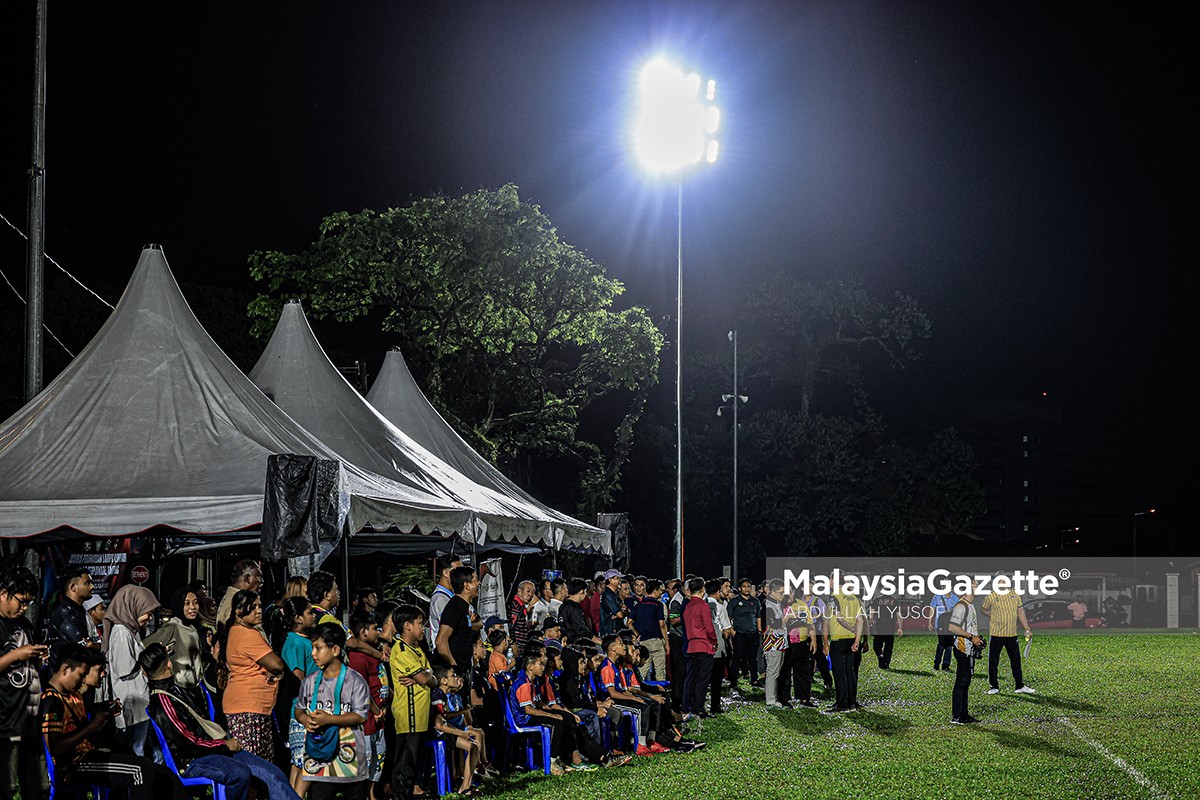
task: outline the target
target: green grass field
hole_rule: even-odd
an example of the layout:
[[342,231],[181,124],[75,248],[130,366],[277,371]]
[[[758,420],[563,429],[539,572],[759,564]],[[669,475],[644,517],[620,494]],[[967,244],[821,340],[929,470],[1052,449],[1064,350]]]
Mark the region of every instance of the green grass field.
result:
[[767,711],[761,701],[734,705],[726,715],[705,722],[702,736],[709,746],[693,755],[666,754],[636,759],[626,767],[553,777],[519,773],[492,785],[489,797],[516,798],[811,798],[1200,798],[1200,636],[1182,635],[1137,635],[1039,636],[1025,665],[1025,680],[1038,694],[1015,695],[1006,658],[1000,662],[1001,694],[987,696],[986,661],[979,664],[971,689],[970,710],[982,723],[973,727],[949,724],[953,673],[930,670],[935,641],[927,636],[911,636],[898,641],[891,671],[880,671],[870,653],[862,661],[859,697],[868,707],[856,713],[829,716],[811,709]]

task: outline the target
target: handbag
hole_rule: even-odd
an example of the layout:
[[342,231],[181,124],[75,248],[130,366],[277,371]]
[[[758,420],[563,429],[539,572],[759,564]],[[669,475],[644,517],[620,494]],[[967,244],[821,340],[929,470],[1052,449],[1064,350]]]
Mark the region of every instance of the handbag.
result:
[[[335,725],[327,725],[314,732],[307,732],[305,736],[305,755],[318,763],[327,763],[333,761],[338,749],[339,735],[339,728]],[[313,690],[308,709],[310,713],[317,710],[319,691],[323,676],[323,670],[317,670]],[[333,702],[335,708],[340,708],[341,702],[341,692],[347,668],[343,663],[336,682]]]

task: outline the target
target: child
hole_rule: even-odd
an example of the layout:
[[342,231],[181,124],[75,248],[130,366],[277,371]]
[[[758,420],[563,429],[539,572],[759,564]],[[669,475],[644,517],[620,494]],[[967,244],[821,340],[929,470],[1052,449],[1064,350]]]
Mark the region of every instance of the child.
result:
[[551,766],[551,775],[562,775],[566,769],[587,769],[577,746],[576,730],[580,720],[572,714],[563,710],[550,708],[542,693],[543,679],[547,663],[545,649],[537,642],[530,642],[522,656],[523,667],[512,684],[508,699],[514,720],[518,726],[540,725],[551,729],[551,752],[554,759]]
[[[305,596],[291,596],[275,607],[271,621],[272,635],[272,644],[277,647],[286,668],[280,687],[276,708],[287,710],[276,718],[288,718],[288,732],[287,743],[291,760],[290,780],[293,790],[302,795],[306,789],[303,773],[305,729],[291,712],[302,681],[318,669],[312,658],[312,643],[309,637],[316,621],[312,605]],[[280,642],[280,632],[286,632]]]
[[509,655],[510,640],[508,634],[501,628],[492,631],[489,635],[488,642],[491,649],[487,668],[488,680],[493,690],[498,690],[495,675],[500,672],[510,671],[514,666],[513,660]]
[[421,748],[429,727],[432,687],[436,686],[427,656],[421,646],[425,633],[425,614],[415,606],[406,604],[396,608],[392,614],[395,638],[389,657],[389,668],[392,681],[392,712],[396,735],[391,778],[392,797],[396,800],[426,795],[415,783]]
[[432,691],[431,703],[435,716],[434,726],[443,739],[463,752],[459,795],[478,796],[479,788],[472,785],[472,779],[500,774],[484,761],[485,743],[483,730],[472,727],[470,713],[463,707],[461,694],[463,680],[457,675],[456,667],[448,665],[440,665],[433,670],[439,687]]
[[618,709],[636,718],[642,740],[637,749],[637,754],[645,756],[671,749],[681,752],[692,752],[698,743],[682,740],[674,730],[665,698],[654,695],[642,695],[640,686],[631,686],[620,662],[626,656],[626,645],[621,636],[611,634],[604,638],[602,646],[606,655],[600,666],[599,674],[602,690],[606,698],[611,698]]
[[[380,676],[382,660],[368,653],[351,651],[348,656],[347,664],[366,680],[370,695],[370,711],[364,727],[372,783],[381,780],[385,751],[383,731],[380,723],[389,693]],[[379,647],[380,627],[375,613],[360,609],[354,613],[350,620],[351,631],[358,641],[374,648]]]
[[484,704],[484,694],[489,684],[488,665],[489,654],[486,648],[486,644],[482,638],[477,638],[473,646],[472,659],[471,704],[474,718],[478,720]]
[[367,683],[358,673],[346,667],[343,661],[347,638],[342,625],[321,622],[314,630],[312,636],[312,658],[319,669],[303,681],[293,715],[304,727],[307,733],[337,736],[337,746],[331,760],[318,762],[312,755],[312,750],[307,741],[303,776],[307,782],[311,800],[332,800],[340,790],[343,800],[365,800],[371,771],[363,726],[369,713],[370,699]]
[[[562,653],[562,672],[558,686],[563,705],[574,713],[586,725],[588,738],[596,742],[604,742],[602,726],[609,726],[608,708],[613,704],[611,700],[597,700],[590,686],[591,658],[579,649],[567,648]],[[615,766],[630,760],[622,752],[614,750],[601,758],[601,763],[607,766]]]

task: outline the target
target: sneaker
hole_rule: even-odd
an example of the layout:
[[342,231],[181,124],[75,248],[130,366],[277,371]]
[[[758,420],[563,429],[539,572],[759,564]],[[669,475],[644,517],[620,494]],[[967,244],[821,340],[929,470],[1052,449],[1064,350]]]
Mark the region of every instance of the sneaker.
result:
[[967,716],[959,718],[960,724],[977,724],[980,720],[968,714]]
[[690,753],[698,749],[695,745],[680,742],[673,748],[676,752],[685,753]]
[[957,717],[952,717],[951,724],[959,725],[966,724],[961,718]]
[[581,772],[587,772],[594,771],[598,769],[597,765],[596,765],[581,761],[581,762],[567,766],[567,769],[572,771]]
[[706,742],[691,740],[685,740],[680,742],[690,748],[689,752],[698,750],[702,749],[706,746]]
[[853,710],[853,709],[849,707],[835,706],[831,706],[826,709],[826,713],[847,713]]
[[668,752],[668,748],[656,742],[652,742],[649,747],[650,752],[655,754],[660,753]]
[[632,760],[633,756],[624,754],[619,756],[613,756],[603,763],[603,766],[607,768],[618,767],[622,766],[628,763]]
[[772,709],[782,709],[786,707],[782,704],[776,703],[767,703],[765,708]]
[[815,708],[818,706],[810,699],[808,700],[803,700],[798,702],[798,707]]
[[1031,687],[1027,686],[1023,686],[1015,690],[1016,693],[1029,694],[1036,694],[1035,690]]
[[998,694],[1000,690],[997,688],[992,687],[987,690],[987,694],[992,695]]
[[636,756],[649,756],[654,754],[654,753],[649,746],[643,744],[639,744],[636,751]]
[[562,776],[565,772],[564,768],[556,762],[551,763],[551,775],[556,776]]

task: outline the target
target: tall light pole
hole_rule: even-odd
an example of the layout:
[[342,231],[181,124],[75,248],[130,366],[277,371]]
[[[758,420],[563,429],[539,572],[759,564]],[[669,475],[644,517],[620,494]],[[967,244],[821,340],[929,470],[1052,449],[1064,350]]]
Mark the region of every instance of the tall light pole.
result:
[[32,161],[29,171],[28,211],[27,224],[28,234],[25,355],[26,361],[24,398],[27,403],[43,389],[44,256],[45,129],[47,0],[39,0],[36,7],[35,70],[33,96]]
[[1133,513],[1132,528],[1132,538],[1133,556],[1136,560],[1137,554],[1137,518],[1143,516],[1151,515],[1155,513],[1156,509],[1154,508],[1144,510]]
[[[732,486],[733,510],[732,539],[733,554],[732,561],[732,574],[730,578],[735,581],[739,581],[738,552],[738,428],[738,409],[740,405],[748,401],[748,396],[739,394],[738,389],[737,344],[737,330],[728,332],[728,337],[733,346],[733,394],[722,394],[722,403],[732,405],[733,447],[733,463]],[[723,409],[730,405],[723,405],[717,409],[717,415],[721,417]]]
[[702,161],[715,163],[719,145],[714,135],[719,126],[720,112],[714,104],[716,81],[710,80],[703,84],[698,74],[689,74],[662,58],[655,58],[645,65],[639,79],[639,113],[634,132],[635,148],[639,161],[646,170],[657,175],[674,175],[676,179],[677,221],[677,284],[675,361],[676,455],[675,575],[684,575],[682,476],[682,378],[681,363],[683,272],[682,239],[682,180],[684,169]]

